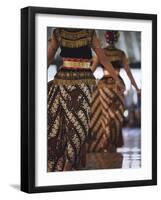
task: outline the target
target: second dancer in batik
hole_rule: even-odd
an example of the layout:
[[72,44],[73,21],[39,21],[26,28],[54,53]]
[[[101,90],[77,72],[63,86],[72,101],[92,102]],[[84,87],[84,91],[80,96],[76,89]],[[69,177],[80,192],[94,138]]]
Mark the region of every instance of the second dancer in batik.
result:
[[[93,135],[94,140],[90,144],[88,147],[88,152],[95,152],[106,151],[115,152],[117,147],[121,147],[123,145],[122,128],[124,116],[123,117],[124,111],[124,97],[125,85],[123,80],[120,75],[120,68],[124,68],[132,84],[136,89],[139,95],[140,91],[134,79],[129,66],[127,57],[124,51],[120,50],[121,49],[116,48],[115,44],[118,40],[119,36],[119,31],[106,31],[105,36],[108,46],[104,48],[104,52],[108,59],[111,63],[114,68],[117,75],[120,80],[124,86],[121,90],[117,86],[116,82],[113,78],[108,70],[101,65],[103,69],[104,75],[102,79],[98,81],[97,86],[92,96],[91,109],[91,121],[90,128]],[[97,56],[93,58],[92,70],[94,71],[99,63],[98,57]]]

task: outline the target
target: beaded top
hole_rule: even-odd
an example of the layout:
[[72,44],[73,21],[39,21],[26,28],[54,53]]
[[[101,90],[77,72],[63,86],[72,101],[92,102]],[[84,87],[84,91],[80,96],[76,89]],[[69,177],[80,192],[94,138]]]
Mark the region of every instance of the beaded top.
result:
[[63,57],[66,57],[71,58],[69,57],[78,58],[90,59],[92,58],[92,54],[91,49],[92,38],[95,32],[94,30],[82,29],[74,29],[56,28],[53,33],[58,42],[61,49],[61,53],[59,54]]

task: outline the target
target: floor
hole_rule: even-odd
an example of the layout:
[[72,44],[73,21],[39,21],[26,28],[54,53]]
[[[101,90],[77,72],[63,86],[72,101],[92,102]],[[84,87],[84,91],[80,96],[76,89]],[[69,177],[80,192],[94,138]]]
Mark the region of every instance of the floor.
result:
[[122,148],[118,148],[116,153],[110,153],[106,152],[100,153],[91,153],[87,154],[86,163],[86,167],[83,169],[105,169],[124,168],[137,168],[141,167],[141,130],[137,128],[132,129],[125,128],[123,131],[124,145]]

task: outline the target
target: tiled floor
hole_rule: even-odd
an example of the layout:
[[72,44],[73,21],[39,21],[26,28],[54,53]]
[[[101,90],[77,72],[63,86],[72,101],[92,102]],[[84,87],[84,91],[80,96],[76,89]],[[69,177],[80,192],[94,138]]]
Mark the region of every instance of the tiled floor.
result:
[[122,168],[137,168],[141,167],[141,130],[139,129],[124,129],[123,131],[124,141],[124,145],[123,147],[118,149],[117,152],[121,153],[123,155],[123,159]]
[[107,153],[109,152],[103,153],[91,153],[87,155],[86,164],[86,165],[85,169],[105,169],[124,168],[139,168],[141,165],[141,133],[140,129],[134,128],[136,129],[123,129],[124,146],[122,148],[118,148],[117,151],[117,153]]

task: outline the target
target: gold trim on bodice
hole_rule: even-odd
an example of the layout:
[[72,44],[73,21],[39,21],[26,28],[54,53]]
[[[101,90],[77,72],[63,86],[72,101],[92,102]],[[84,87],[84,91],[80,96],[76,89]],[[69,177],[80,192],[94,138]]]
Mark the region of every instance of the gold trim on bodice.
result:
[[55,29],[54,33],[55,33],[57,39],[60,45],[61,46],[71,48],[78,48],[83,46],[90,45],[92,40],[92,35],[93,37],[94,30],[88,30],[84,29],[76,31],[68,31],[64,29]]
[[61,39],[60,44],[61,46],[66,47],[73,48],[77,48],[88,45],[90,44],[91,38],[89,37],[87,38],[85,38],[77,40],[72,40],[74,41],[70,40],[67,40],[63,38]]
[[86,30],[83,30],[75,32],[70,32],[63,29],[62,29],[60,34],[61,36],[61,37],[72,40],[81,39],[79,38],[90,37],[88,36],[92,34],[88,31]]
[[104,47],[104,52],[106,56],[107,56],[109,61],[111,62],[118,61],[122,62],[124,55],[125,55],[123,51],[114,47],[113,48],[109,47],[105,48]]

